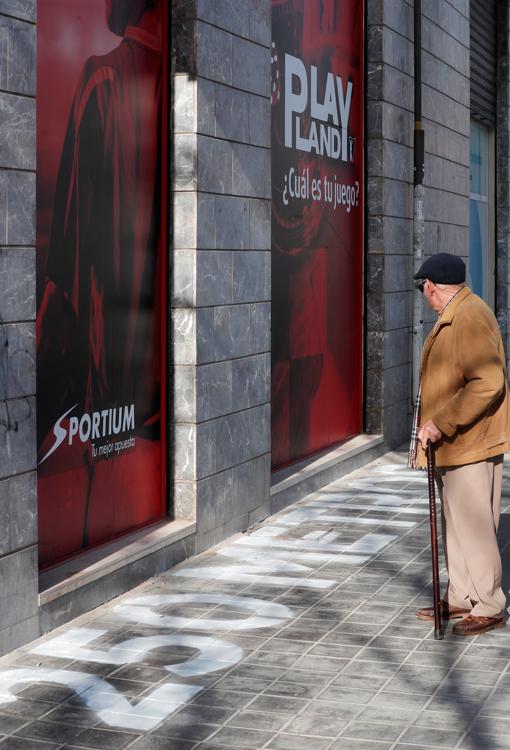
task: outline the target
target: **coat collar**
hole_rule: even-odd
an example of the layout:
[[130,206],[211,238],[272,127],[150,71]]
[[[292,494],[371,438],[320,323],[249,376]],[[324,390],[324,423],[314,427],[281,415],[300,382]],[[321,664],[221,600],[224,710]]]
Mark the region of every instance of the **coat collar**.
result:
[[422,370],[431,348],[432,344],[441,328],[446,325],[450,325],[454,317],[456,311],[458,307],[472,292],[467,286],[466,288],[461,289],[445,308],[438,318],[433,328],[426,339],[422,353],[420,370]]
[[450,324],[459,305],[465,299],[473,292],[467,287],[463,287],[446,306],[443,312],[439,316],[436,325],[439,326]]

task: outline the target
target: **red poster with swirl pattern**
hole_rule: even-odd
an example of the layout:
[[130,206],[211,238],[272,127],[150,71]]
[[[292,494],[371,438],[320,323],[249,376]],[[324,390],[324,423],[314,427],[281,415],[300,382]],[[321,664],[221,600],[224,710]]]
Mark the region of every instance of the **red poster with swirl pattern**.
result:
[[164,377],[165,302],[166,186],[166,54],[168,34],[168,0],[40,0],[38,4],[37,181],[37,394],[39,563],[46,566],[159,519],[165,512],[164,451]]
[[272,373],[272,462],[274,469],[308,456],[362,432],[362,304],[363,228],[363,94],[364,3],[359,0],[272,0]]

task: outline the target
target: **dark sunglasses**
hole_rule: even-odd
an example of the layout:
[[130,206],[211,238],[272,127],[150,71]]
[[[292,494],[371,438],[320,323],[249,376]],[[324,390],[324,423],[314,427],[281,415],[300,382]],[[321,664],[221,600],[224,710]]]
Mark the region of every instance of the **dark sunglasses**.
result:
[[424,288],[426,281],[427,280],[420,280],[422,281],[417,281],[415,284],[415,289],[419,290],[421,294],[422,293],[423,295]]

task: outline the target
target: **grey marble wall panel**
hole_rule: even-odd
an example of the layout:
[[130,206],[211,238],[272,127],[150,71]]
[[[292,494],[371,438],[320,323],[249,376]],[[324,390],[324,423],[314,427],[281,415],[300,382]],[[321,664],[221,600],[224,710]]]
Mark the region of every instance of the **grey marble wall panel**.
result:
[[174,476],[177,481],[190,481],[196,479],[196,428],[194,424],[176,424],[173,431],[174,433],[173,450]]
[[0,13],[10,16],[29,21],[35,21],[36,15],[36,0],[0,0]]
[[384,59],[383,32],[383,25],[378,25],[370,24],[367,28],[367,43],[370,49],[370,60],[371,64],[379,63],[383,63]]
[[366,148],[367,170],[368,175],[372,177],[379,177],[383,176],[384,165],[383,156],[383,147],[384,141],[381,139],[379,133],[376,137],[366,139]]
[[197,88],[197,83],[189,76],[185,74],[178,74],[173,77],[173,101],[174,133],[192,133],[197,131],[197,108],[196,104]]
[[432,89],[428,86],[423,86],[423,112],[427,118],[456,132],[464,135],[470,137],[470,111],[468,106],[453,101],[443,94]]
[[238,403],[233,396],[233,366],[240,360],[234,360],[201,366],[197,368],[197,412],[202,420],[209,420],[231,413],[235,402],[235,408],[245,408]]
[[[428,154],[425,166],[425,184],[429,187],[440,189],[449,192],[467,195],[469,191],[469,168],[462,164],[458,164],[450,160],[443,159],[433,154]],[[469,122],[469,113],[467,113],[467,119]]]
[[195,118],[197,122],[196,129],[198,133],[211,136],[217,135],[216,110],[216,87],[220,85],[206,79],[200,78],[196,80],[197,96]]
[[270,148],[271,144],[271,113],[270,111],[271,103],[268,98],[251,95],[249,101],[249,141],[253,145]]
[[[270,404],[264,404],[260,406],[220,417],[197,425],[196,430],[196,479],[203,479],[267,453],[270,449]],[[188,469],[186,477],[181,470],[178,476],[178,480],[190,479],[191,473]]]
[[217,195],[215,205],[216,243],[216,249],[242,250],[250,247],[250,203],[248,199],[229,196]]
[[35,394],[36,385],[35,378],[35,323],[16,323],[5,325],[0,325],[0,400],[11,399]]
[[[366,312],[366,318],[368,330],[373,333],[384,329],[385,322],[384,313],[385,313],[384,300],[383,296],[376,296],[375,294],[367,295]],[[372,357],[371,362],[372,367],[382,367],[382,361],[377,364]]]
[[[218,420],[209,420],[211,421],[201,422],[196,425],[196,453],[197,457],[196,466],[196,479],[201,479],[212,475],[218,471],[217,466],[217,428]],[[197,418],[201,418],[200,414]]]
[[[201,18],[194,26],[193,49],[196,67],[188,50],[189,73],[196,78],[196,112],[186,111],[178,124],[183,130],[196,123],[197,165],[195,185],[186,176],[185,168],[177,174],[184,177],[176,187],[194,192],[196,204],[180,199],[174,234],[179,249],[194,251],[195,277],[176,267],[174,274],[174,327],[179,328],[172,338],[176,362],[196,370],[196,393],[190,389],[188,367],[175,367],[176,392],[186,394],[177,410],[173,441],[177,458],[175,490],[178,515],[196,504],[198,528],[197,550],[202,550],[266,515],[269,505],[269,465],[266,460],[266,485],[263,492],[258,486],[252,503],[232,518],[232,469],[268,452],[270,446],[269,425],[270,371],[269,358],[270,306],[269,301],[271,229],[270,210],[270,73],[271,5],[269,0],[216,0],[205,7],[202,0],[177,0],[173,7],[174,17],[185,23],[190,19]],[[188,294],[189,282],[194,283],[195,296]],[[182,91],[184,105],[193,98]],[[189,443],[194,440],[194,457]],[[196,223],[196,231],[187,226]]]
[[197,371],[195,366],[177,366],[173,368],[173,417],[176,422],[194,422],[196,418],[196,385]]
[[376,215],[370,215],[367,219],[367,241],[366,239],[367,255],[369,256],[373,254],[383,254],[384,252],[383,227],[385,218],[380,215],[374,214]]
[[40,621],[38,613],[37,615],[0,631],[0,655],[4,655],[21,646],[39,637],[41,633],[40,628]]
[[250,305],[235,305],[201,309],[197,309],[197,362],[201,364],[224,360],[247,355],[251,353],[250,340],[251,326]]
[[366,9],[367,19],[370,19],[370,24],[376,26],[381,26],[384,22],[384,10],[385,0],[366,0]]
[[211,251],[204,250],[197,254],[196,279],[196,303],[198,307],[231,304],[233,300],[233,252],[215,250]]
[[173,511],[176,518],[181,518],[189,520],[195,520],[196,516],[196,482],[192,481],[185,482],[179,481],[174,483]]
[[0,610],[0,630],[25,620],[36,615],[38,606],[38,586],[37,567],[38,563],[37,548],[33,546],[0,558],[0,579],[2,583],[2,606]]
[[35,244],[35,174],[27,172],[7,171],[0,171],[0,245],[26,245],[31,246]]
[[216,25],[239,36],[245,36],[249,35],[250,8],[250,4],[249,0],[215,0],[216,10]]
[[35,96],[35,26],[22,20],[15,19],[5,15],[0,15],[0,89],[13,93],[31,96]]
[[35,100],[25,97],[0,92],[0,164],[4,167],[16,169],[35,169]]
[[233,89],[230,87],[217,84],[215,93],[216,99],[215,122],[216,120],[216,136],[223,139],[248,143],[250,140],[250,94]]
[[369,177],[367,181],[367,208],[372,216],[380,214],[386,216],[411,219],[413,214],[413,195],[412,186],[399,180],[377,177]]
[[215,528],[222,527],[232,519],[233,513],[233,490],[232,471],[228,470],[202,480],[197,484],[197,534],[202,534]]
[[383,220],[383,240],[384,246],[389,254],[409,253],[412,247],[413,226],[411,219],[403,219],[396,217],[385,216]]
[[237,359],[232,362],[232,400],[238,409],[245,409],[269,402],[271,397],[271,368],[270,353]]
[[390,368],[399,365],[407,363],[411,361],[412,335],[410,329],[406,327],[405,329],[399,329],[392,331],[385,331],[384,338],[385,353],[384,360],[385,368]]
[[422,43],[429,54],[433,55],[440,62],[441,66],[448,66],[454,70],[465,75],[469,75],[470,58],[469,55],[469,36],[461,42],[457,41],[449,32],[449,29],[444,29],[435,24],[430,22],[428,18],[424,15],[422,25]]
[[[413,6],[405,2],[391,2],[384,2],[383,22],[385,26],[407,39],[412,41],[414,37],[414,21]],[[372,23],[383,23],[373,18],[370,14],[370,19]],[[375,17],[380,17],[380,10]],[[391,62],[387,57],[387,62]]]
[[411,147],[413,143],[414,122],[412,114],[407,110],[400,106],[387,102],[374,100],[367,103],[367,136],[372,137],[380,137]]
[[[381,331],[384,329],[384,319],[383,315],[384,311],[383,302],[384,298],[383,293],[385,256],[382,254],[368,254],[366,261],[366,268],[365,273],[367,294],[366,305],[367,327],[370,332]],[[372,360],[371,366],[376,368],[376,366],[382,367],[382,361],[378,365]]]
[[[377,394],[379,399],[375,400],[367,399],[365,403],[365,418],[364,423],[365,431],[369,434],[385,434],[384,431],[384,411],[380,405],[383,402],[382,390]],[[367,377],[369,372],[371,371],[367,371]]]
[[[412,112],[414,111],[414,78],[400,70],[385,65],[382,83],[382,96],[387,102],[398,106]],[[375,90],[372,95],[377,98]]]
[[268,452],[270,445],[269,413],[268,413],[269,405],[264,405],[226,416],[216,421],[216,470],[220,471],[237,465]]
[[380,330],[368,330],[366,336],[366,366],[367,370],[377,370],[381,369],[383,365],[384,340],[384,333]]
[[[420,292],[413,291],[409,292],[395,292],[384,295],[384,317],[386,330],[391,330],[399,328],[409,327],[409,321],[412,320],[412,296]],[[412,283],[410,279],[409,284]]]
[[423,0],[422,5],[422,14],[440,28],[447,30],[450,35],[465,45],[468,44],[470,32],[469,23],[469,3],[465,2],[462,11],[457,8],[451,3],[444,0],[437,2],[437,0]]
[[265,0],[250,0],[249,4],[250,10],[250,38],[254,41],[269,47],[271,43],[271,4]]
[[243,515],[251,512],[260,506],[264,506],[269,496],[270,484],[270,453],[235,467],[233,470],[233,509],[234,515]]
[[[371,101],[378,100],[382,95],[385,73],[385,67],[381,60],[373,58],[375,59],[366,65],[366,80],[365,97],[366,101]],[[367,133],[372,134],[372,127],[367,128]],[[367,31],[368,36],[369,31]]]
[[216,21],[216,3],[209,0],[173,0],[172,5],[173,18],[178,19],[197,18],[214,24]]
[[[395,31],[391,28],[384,26],[382,32],[382,43],[384,60],[385,64],[393,67],[412,76],[414,68],[414,59],[413,46],[411,41],[400,33]],[[402,19],[406,19],[406,26],[409,22],[409,8],[406,14],[402,12],[407,3],[398,3],[398,9],[394,10],[400,15]],[[385,7],[389,7],[390,3]]]
[[233,259],[233,299],[234,303],[252,302],[265,300],[270,301],[271,295],[271,291],[268,285],[268,281],[267,266],[270,261],[270,254],[265,251],[246,251],[248,252],[234,254]]
[[270,150],[234,143],[233,148],[233,192],[237,195],[242,195],[257,198],[270,198],[271,155]]
[[413,406],[411,397],[404,400],[400,401],[385,408],[382,416],[385,439],[389,445],[400,445],[405,441],[407,444],[407,439],[410,434],[412,426]]
[[22,249],[0,248],[0,323],[10,322],[20,320],[35,320],[36,301],[35,296],[35,251],[31,249]]
[[397,143],[379,138],[370,138],[367,143],[367,166],[369,176],[383,176],[390,179],[394,179],[409,183],[413,172],[413,151],[410,147]]
[[170,302],[173,307],[193,307],[196,302],[196,268],[197,264],[196,255],[196,251],[190,250],[175,250],[171,272],[172,280],[171,298]]
[[470,87],[468,71],[461,72],[457,71],[452,68],[446,68],[438,63],[438,59],[434,56],[430,55],[426,49],[424,49],[422,59],[422,76],[424,84],[436,89],[452,99],[466,106],[469,106],[470,98]]
[[[446,224],[450,223],[465,226],[469,226],[469,210],[468,195],[450,193],[442,190],[436,190],[432,188],[426,188],[425,197],[427,212],[429,220]],[[465,186],[465,181],[463,185],[459,185],[459,189]]]
[[196,549],[197,554],[209,549],[223,541],[225,539],[245,529],[246,525],[243,526],[241,517],[237,516],[227,521],[223,526],[219,526],[208,531],[199,531],[197,528]]
[[252,199],[249,201],[250,211],[250,240],[249,245],[252,250],[271,250],[271,206],[270,201]]
[[222,83],[231,85],[233,81],[232,51],[233,41],[232,35],[220,29],[198,20],[196,24],[196,49],[197,71],[199,76]]
[[402,402],[403,394],[408,394],[412,376],[412,368],[410,364],[403,364],[386,370],[384,380],[384,402],[386,406],[390,406],[394,404]]
[[366,424],[365,427],[368,432],[377,432],[380,428],[380,421],[382,417],[382,413],[380,410],[380,406],[384,398],[384,371],[381,368],[377,369],[367,369],[365,376],[366,380],[365,391],[365,407],[367,415],[377,413],[379,416],[375,426],[372,418],[370,425]]
[[30,472],[13,477],[8,478],[0,481],[0,555],[4,555],[14,551],[37,543],[37,505],[36,472]]
[[173,356],[173,361],[175,365],[187,365],[196,363],[197,353],[197,346],[195,338],[196,332],[196,310],[188,308],[177,308],[172,311],[172,334],[171,345]]
[[173,198],[172,227],[173,225],[173,241],[175,249],[194,249],[197,245],[197,194],[193,192],[175,192]]
[[198,176],[197,171],[197,136],[192,133],[177,133],[174,137],[175,150],[174,159],[174,184],[176,190],[188,191],[192,191],[196,189]]
[[233,144],[227,141],[198,135],[198,188],[202,191],[223,194],[221,193],[233,194],[232,160]]
[[197,195],[196,241],[196,249],[212,249],[216,248],[216,196],[207,193],[199,192]]
[[384,280],[384,284],[383,288],[384,292],[403,292],[412,288],[413,284],[412,275],[412,260],[409,256],[403,255],[388,255],[385,257]]
[[250,353],[254,354],[262,352],[266,352],[270,350],[270,303],[259,303],[250,305],[250,331],[249,333]]
[[36,440],[35,401],[33,397],[0,402],[0,479],[35,469],[36,463]]
[[266,97],[270,96],[271,77],[270,72],[270,53],[268,48],[234,36],[232,43],[233,64],[232,69],[232,84],[237,88]]

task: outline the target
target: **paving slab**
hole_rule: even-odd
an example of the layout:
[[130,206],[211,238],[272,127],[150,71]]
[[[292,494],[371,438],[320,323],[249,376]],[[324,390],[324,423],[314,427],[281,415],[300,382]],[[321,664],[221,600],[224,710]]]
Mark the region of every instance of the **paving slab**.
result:
[[[426,475],[406,469],[404,454],[395,451],[315,493],[246,532],[144,584],[0,660],[0,750],[118,750],[419,750],[423,748],[460,748],[470,750],[510,748],[510,627],[472,638],[454,637],[449,624],[443,641],[434,641],[432,624],[415,619],[415,610],[431,601],[430,542]],[[499,534],[507,592],[510,582],[510,465],[506,463]],[[444,558],[440,557],[441,577],[445,582]]]

